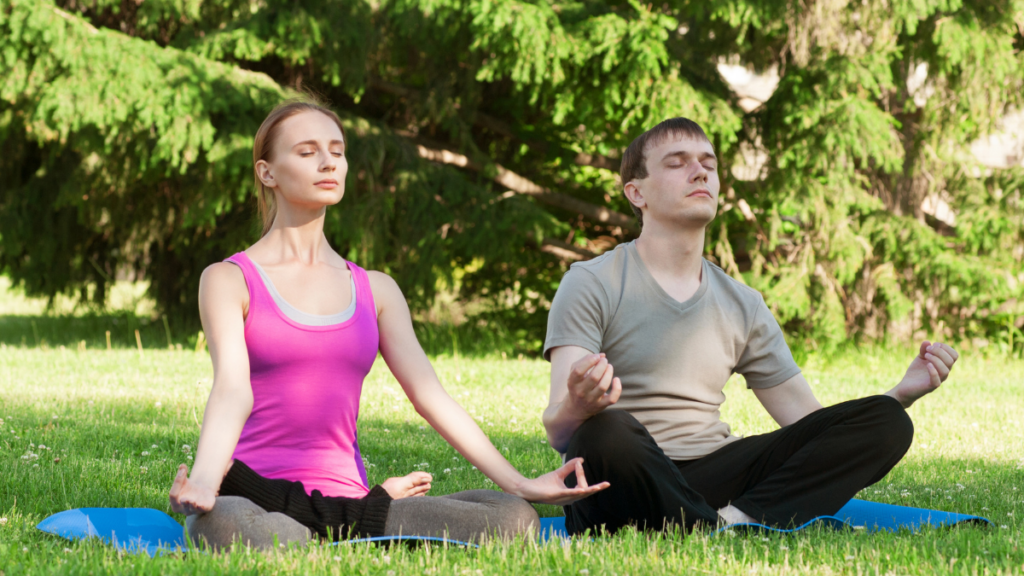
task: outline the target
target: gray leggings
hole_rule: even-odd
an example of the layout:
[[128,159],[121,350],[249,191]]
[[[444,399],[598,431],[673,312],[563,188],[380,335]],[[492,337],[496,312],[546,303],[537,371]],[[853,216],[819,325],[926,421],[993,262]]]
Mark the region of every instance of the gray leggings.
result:
[[[524,500],[515,496],[489,490],[473,490],[437,497],[412,497],[392,501],[385,526],[385,536],[434,536],[469,542],[477,542],[492,536],[506,539],[540,529],[538,515],[532,506]],[[215,550],[227,548],[237,541],[259,549],[272,549],[276,538],[279,545],[304,545],[315,538],[314,534],[297,521],[281,513],[269,513],[246,498],[235,496],[218,496],[214,508],[209,513],[186,517],[186,527],[193,544],[199,547],[201,540]]]

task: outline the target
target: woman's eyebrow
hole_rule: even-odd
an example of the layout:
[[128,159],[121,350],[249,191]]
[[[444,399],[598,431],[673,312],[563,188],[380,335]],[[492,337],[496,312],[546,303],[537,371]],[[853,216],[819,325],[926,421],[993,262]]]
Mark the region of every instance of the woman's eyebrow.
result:
[[[316,145],[319,143],[315,140],[304,140],[306,141],[298,142],[292,148],[304,145]],[[340,140],[333,140],[329,142],[329,146],[340,145],[345,145],[344,141]]]

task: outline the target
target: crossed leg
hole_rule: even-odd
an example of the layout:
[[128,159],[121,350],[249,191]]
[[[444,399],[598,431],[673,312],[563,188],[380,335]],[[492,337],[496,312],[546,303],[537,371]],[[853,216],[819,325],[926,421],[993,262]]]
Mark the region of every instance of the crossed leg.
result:
[[586,421],[572,437],[566,457],[584,456],[584,468],[588,479],[611,482],[611,488],[565,507],[567,527],[572,534],[602,528],[610,533],[630,524],[641,529],[662,529],[676,524],[690,530],[699,524],[714,526],[719,522],[718,510],[730,505],[759,522],[782,527],[802,523],[822,514],[833,514],[863,488],[881,479],[896,465],[909,448],[913,435],[913,424],[900,404],[888,396],[874,396],[834,405],[811,414],[797,422],[770,433],[736,440],[702,459],[673,463],[641,424],[624,410],[607,410]]

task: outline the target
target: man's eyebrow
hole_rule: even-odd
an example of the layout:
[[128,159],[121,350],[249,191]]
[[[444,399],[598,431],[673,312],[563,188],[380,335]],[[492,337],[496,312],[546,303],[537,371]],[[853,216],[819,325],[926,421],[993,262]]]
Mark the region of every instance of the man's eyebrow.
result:
[[[662,161],[675,156],[678,157],[688,158],[693,157],[692,153],[685,151],[678,150],[667,153],[662,159]],[[698,155],[698,159],[702,161],[708,159],[717,160],[717,158],[713,152],[704,151]]]
[[[303,145],[316,145],[318,141],[314,140],[307,140],[298,143],[293,146],[293,148]],[[340,140],[332,140],[328,145],[337,145],[335,144],[345,145],[344,141]]]

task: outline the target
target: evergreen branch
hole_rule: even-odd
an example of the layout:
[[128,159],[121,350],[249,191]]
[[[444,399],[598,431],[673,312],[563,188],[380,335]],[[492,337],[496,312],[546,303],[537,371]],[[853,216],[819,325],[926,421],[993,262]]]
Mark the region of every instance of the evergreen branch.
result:
[[[559,192],[554,192],[500,165],[495,163],[493,180],[512,192],[533,197],[538,201],[552,206],[574,212],[594,221],[624,228],[638,234],[639,227],[634,218],[595,204],[590,203]],[[417,151],[422,158],[435,162],[457,166],[471,171],[486,173],[490,171],[484,166],[472,161],[465,155],[442,149],[432,149],[417,143]]]
[[[483,112],[477,111],[473,114],[472,123],[477,126],[483,128],[503,137],[519,140],[521,139],[507,122]],[[596,167],[618,172],[622,159],[596,154],[579,153],[574,157],[573,162],[578,165]],[[417,99],[421,98],[419,91],[413,88],[393,83],[377,78],[370,78],[369,83],[370,88],[404,98]],[[540,142],[526,142],[530,146],[540,148],[546,147],[548,143]]]

